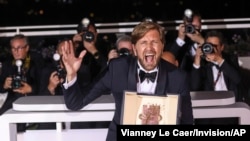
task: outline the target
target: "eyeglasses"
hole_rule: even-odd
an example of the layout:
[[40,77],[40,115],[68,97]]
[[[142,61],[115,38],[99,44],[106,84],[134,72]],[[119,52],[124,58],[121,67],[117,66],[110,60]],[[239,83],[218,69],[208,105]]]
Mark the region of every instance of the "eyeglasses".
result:
[[12,47],[11,48],[12,51],[18,51],[22,50],[27,47],[27,44],[22,47],[20,47],[20,46],[16,48]]

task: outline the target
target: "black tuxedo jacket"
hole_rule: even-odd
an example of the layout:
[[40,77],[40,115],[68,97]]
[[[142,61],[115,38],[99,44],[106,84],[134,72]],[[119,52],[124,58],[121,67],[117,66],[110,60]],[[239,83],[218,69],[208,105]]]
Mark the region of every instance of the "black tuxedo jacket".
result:
[[[235,55],[223,53],[222,55],[224,59],[224,63],[222,65],[219,69],[223,72],[223,76],[228,90],[234,91],[236,98],[237,101],[240,101],[237,98],[240,98],[238,90],[239,85],[241,81],[240,67],[239,66],[238,61],[238,57]],[[196,91],[203,90],[212,91],[215,89],[213,88],[214,78],[212,68],[213,64],[211,63],[207,63],[202,65],[201,66],[199,69],[195,69],[193,66],[193,69],[191,73],[191,90]]]
[[[98,97],[102,95],[104,91],[110,90],[115,100],[115,108],[116,108],[114,116],[109,128],[109,131],[107,137],[107,141],[116,141],[116,125],[120,124],[120,120],[122,104],[123,100],[123,94],[124,90],[137,91],[137,80],[138,76],[137,71],[137,59],[132,57],[120,57],[111,61],[108,68],[103,77],[101,77],[97,83],[93,87],[87,95],[84,95],[80,90],[79,84],[77,83],[67,89],[63,91],[66,105],[69,109],[76,110],[80,109],[84,106],[88,104]],[[193,116],[192,109],[191,100],[188,82],[187,77],[185,72],[177,68],[173,65],[163,60],[160,60],[159,67],[159,72],[155,94],[156,95],[165,95],[168,93],[178,93],[181,97],[181,115],[180,124],[193,124]]]

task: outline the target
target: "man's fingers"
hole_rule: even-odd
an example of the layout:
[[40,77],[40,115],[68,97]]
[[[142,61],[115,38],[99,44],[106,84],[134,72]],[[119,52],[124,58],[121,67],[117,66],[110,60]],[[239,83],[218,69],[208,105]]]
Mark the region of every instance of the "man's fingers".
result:
[[65,41],[63,46],[62,47],[62,53],[65,58],[67,55],[67,49],[68,49],[67,45],[67,41]]
[[69,40],[68,44],[69,46],[69,54],[73,55],[72,54],[74,55],[74,49],[72,40]]
[[81,58],[82,59],[85,55],[87,51],[85,50],[84,50],[80,53],[79,58]]

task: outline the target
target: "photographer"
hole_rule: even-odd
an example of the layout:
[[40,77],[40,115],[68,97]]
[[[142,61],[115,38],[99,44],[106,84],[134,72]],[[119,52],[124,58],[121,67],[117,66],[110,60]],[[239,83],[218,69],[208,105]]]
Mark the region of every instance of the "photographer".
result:
[[62,95],[62,92],[60,84],[63,83],[66,75],[63,64],[61,60],[61,46],[65,43],[63,42],[68,40],[67,39],[60,41],[57,45],[55,55],[54,53],[53,59],[51,62],[51,63],[46,64],[46,65],[42,71],[41,78],[40,88],[39,95]]
[[90,81],[92,81],[94,77],[98,75],[101,71],[105,69],[107,65],[107,54],[109,49],[113,45],[107,41],[102,38],[100,38],[98,33],[94,22],[88,18],[83,18],[81,22],[78,25],[77,29],[77,33],[73,37],[73,43],[75,51],[77,57],[82,50],[86,50],[87,52],[85,61],[82,62],[85,67],[86,67],[90,77]]
[[[86,89],[90,88],[93,82],[97,79],[102,76],[102,72],[106,71],[107,65],[107,57],[108,51],[112,46],[112,45],[109,40],[109,38],[101,38],[98,33],[94,21],[87,18],[83,18],[81,22],[79,24],[77,28],[77,34],[73,36],[73,43],[75,51],[77,57],[82,50],[86,50],[87,52],[85,56],[85,60],[81,62],[81,67],[78,72],[81,76],[79,76],[82,85],[81,88]],[[101,128],[109,126],[109,122],[74,122],[71,124],[71,128],[75,129],[82,128]],[[106,92],[102,94],[110,94],[110,90]]]
[[[41,79],[39,95],[53,96],[62,95],[62,86],[61,84],[65,82],[65,78],[66,74],[63,62],[62,61],[62,46],[70,39],[64,39],[60,41],[59,42],[56,47],[56,51],[53,56],[51,63],[46,64],[46,65],[42,71],[41,75]],[[84,91],[88,91],[91,87],[93,83],[96,76],[92,75],[93,69],[96,69],[94,65],[96,65],[94,62],[94,58],[92,64],[84,64],[82,63],[78,72],[77,71],[78,80],[80,83],[80,88]],[[99,125],[93,122],[87,122],[89,123],[81,122],[82,123],[77,122],[73,122],[72,124],[71,122],[72,128],[91,128]],[[38,129],[56,129],[56,124],[54,123],[39,123]],[[104,123],[104,126],[106,126],[106,123]]]
[[116,43],[116,48],[111,50],[110,51],[108,55],[108,61],[110,61],[112,59],[116,58],[120,56],[126,56],[133,55],[132,44],[131,38],[130,36],[125,34],[125,35],[120,36],[117,40]]
[[[32,52],[30,51],[30,47],[28,39],[25,35],[21,34],[18,34],[11,38],[10,43],[10,49],[12,56],[11,58],[3,62],[2,69],[2,73],[0,79],[0,93],[3,93],[8,92],[8,96],[5,102],[1,108],[0,111],[0,115],[2,115],[7,110],[12,108],[12,103],[17,99],[20,97],[24,96],[35,95],[37,94],[39,89],[40,75],[40,71],[43,67],[44,66],[44,62],[42,57],[41,54],[37,54],[36,52]],[[18,124],[18,131],[24,131],[25,129],[25,125],[21,125],[19,126]]]
[[204,43],[204,39],[201,32],[201,28],[202,24],[201,19],[201,15],[197,12],[193,12],[189,9],[188,9],[184,11],[183,23],[179,25],[178,33],[178,37],[176,39],[172,44],[168,45],[169,46],[168,50],[173,53],[178,61],[179,65],[180,68],[190,72],[192,68],[193,59],[195,55],[195,51],[198,46]]
[[[241,99],[238,99],[239,95],[238,91],[238,87],[241,81],[241,76],[239,70],[238,57],[234,54],[229,54],[223,51],[225,47],[225,43],[223,35],[219,32],[214,30],[207,33],[205,37],[205,44],[199,47],[196,51],[195,59],[194,59],[192,72],[191,73],[191,89],[195,91],[233,91],[235,95],[237,101],[241,101]],[[216,118],[216,120],[196,120],[201,122],[197,122],[195,123],[206,124],[232,124],[236,122],[228,120],[223,119],[219,122]],[[201,63],[202,60],[206,61],[206,63],[202,64]],[[213,49],[209,51],[208,47]]]
[[109,36],[106,35],[102,36],[99,33],[98,35],[97,29],[95,24],[92,19],[87,18],[83,18],[81,22],[78,24],[77,29],[77,35],[76,33],[73,37],[73,42],[76,53],[76,56],[78,56],[81,51],[85,49],[89,52],[87,53],[93,56],[97,59],[99,58],[99,55],[103,55],[101,56],[105,58],[107,60],[108,51],[112,48],[112,45]]

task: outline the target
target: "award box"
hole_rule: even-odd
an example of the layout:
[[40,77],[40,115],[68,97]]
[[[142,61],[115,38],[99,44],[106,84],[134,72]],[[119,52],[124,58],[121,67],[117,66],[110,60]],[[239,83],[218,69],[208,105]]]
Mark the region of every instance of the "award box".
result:
[[136,92],[129,91],[125,91],[124,94],[122,110],[121,117],[121,124],[124,125],[175,125],[179,123],[179,118],[180,114],[179,109],[179,104],[180,98],[178,94],[168,94],[165,96],[161,96],[145,94],[139,94]]

